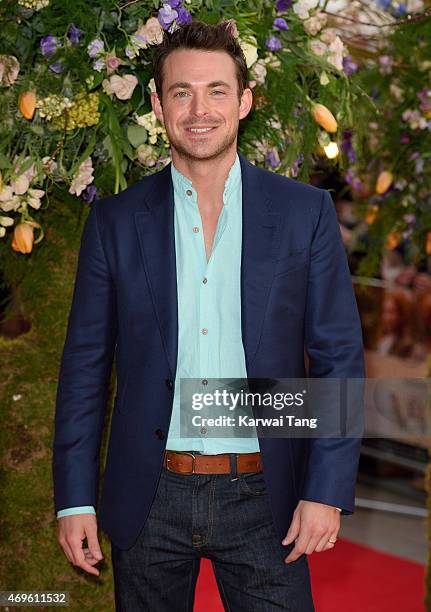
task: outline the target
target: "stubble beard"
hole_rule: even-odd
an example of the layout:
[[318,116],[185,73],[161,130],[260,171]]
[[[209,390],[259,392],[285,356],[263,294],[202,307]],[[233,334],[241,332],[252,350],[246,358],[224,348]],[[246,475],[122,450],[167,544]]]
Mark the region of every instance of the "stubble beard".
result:
[[199,154],[197,146],[195,150],[193,146],[187,147],[184,142],[179,140],[174,137],[172,139],[168,132],[168,137],[170,142],[171,148],[173,148],[180,157],[189,161],[208,161],[223,158],[235,142],[237,137],[238,131],[234,132],[230,132],[224,136],[223,140],[216,145],[215,150],[208,153],[203,152]]

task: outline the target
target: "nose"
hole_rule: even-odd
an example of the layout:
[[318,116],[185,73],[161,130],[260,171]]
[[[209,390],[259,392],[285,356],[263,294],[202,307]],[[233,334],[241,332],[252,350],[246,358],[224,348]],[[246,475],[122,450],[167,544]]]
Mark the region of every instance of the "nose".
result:
[[205,93],[198,92],[194,95],[192,100],[191,109],[191,113],[197,117],[201,118],[208,114],[209,109],[208,106],[208,101],[205,96]]

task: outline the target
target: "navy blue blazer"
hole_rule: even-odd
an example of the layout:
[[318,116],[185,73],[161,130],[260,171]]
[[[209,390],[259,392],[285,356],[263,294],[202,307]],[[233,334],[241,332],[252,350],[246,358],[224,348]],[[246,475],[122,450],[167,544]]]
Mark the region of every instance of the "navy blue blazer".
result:
[[[178,331],[172,182],[170,164],[157,173],[144,178],[121,193],[93,202],[83,230],[76,277],[58,381],[53,449],[53,476],[56,511],[67,507],[93,505],[97,509],[99,524],[116,546],[126,549],[133,545],[145,523],[157,488],[171,415],[176,368]],[[304,348],[309,356],[309,377],[364,377],[362,333],[349,270],[334,207],[329,192],[254,166],[240,153],[243,191],[243,225],[241,278],[242,334],[248,377],[305,377]],[[259,438],[270,505],[279,539],[284,538],[299,498],[342,507],[344,515],[354,511],[354,494],[361,439]],[[100,505],[98,499],[101,442],[107,402],[108,386],[114,355],[116,362],[117,384]]]

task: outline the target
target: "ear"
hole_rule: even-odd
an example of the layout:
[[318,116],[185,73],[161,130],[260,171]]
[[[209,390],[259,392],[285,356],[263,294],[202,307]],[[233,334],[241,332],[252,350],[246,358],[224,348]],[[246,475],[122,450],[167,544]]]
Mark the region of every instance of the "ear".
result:
[[157,118],[160,122],[164,124],[164,120],[162,106],[159,98],[157,92],[151,92],[150,96],[151,100],[152,109]]
[[247,116],[252,106],[253,100],[253,96],[252,92],[250,88],[246,88],[242,94],[239,108],[239,118],[240,120]]

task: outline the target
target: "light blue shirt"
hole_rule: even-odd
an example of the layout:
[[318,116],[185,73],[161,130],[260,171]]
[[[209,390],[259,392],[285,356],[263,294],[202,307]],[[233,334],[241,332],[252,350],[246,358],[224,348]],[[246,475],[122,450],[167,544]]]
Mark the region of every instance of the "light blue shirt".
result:
[[[241,330],[241,290],[242,212],[242,188],[240,159],[237,154],[226,180],[223,195],[223,204],[214,236],[210,258],[207,263],[202,222],[198,205],[198,197],[191,181],[171,164],[171,173],[174,190],[174,220],[178,306],[178,351],[172,415],[167,440],[166,448],[172,450],[195,450],[206,454],[259,452],[259,443],[255,430],[252,438],[208,438],[208,431],[197,438],[181,438],[179,426],[180,420],[180,378],[246,378],[247,374]],[[57,517],[81,513],[96,513],[92,505],[59,510]],[[210,392],[210,387],[202,385],[202,392]]]
[[166,448],[172,450],[194,450],[206,454],[259,452],[259,444],[255,430],[252,438],[211,438],[209,428],[200,432],[200,437],[180,438],[180,378],[198,378],[205,382],[195,392],[211,393],[211,384],[206,384],[208,379],[224,378],[243,379],[247,377],[245,357],[241,329],[241,262],[242,240],[242,188],[240,159],[237,154],[235,161],[231,167],[224,186],[223,203],[214,235],[209,261],[206,256],[202,221],[198,205],[198,195],[191,182],[171,164],[171,172],[174,190],[174,216],[178,306],[178,352],[173,407]]

